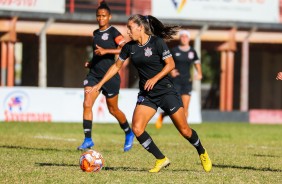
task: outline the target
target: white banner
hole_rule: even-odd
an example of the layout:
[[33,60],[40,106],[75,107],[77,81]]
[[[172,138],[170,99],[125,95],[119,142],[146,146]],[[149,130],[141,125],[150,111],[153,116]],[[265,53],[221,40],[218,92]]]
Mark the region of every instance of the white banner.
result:
[[50,13],[58,13],[62,14],[65,13],[65,0],[0,0],[0,10],[17,11],[39,12]]
[[152,15],[153,15],[159,18],[176,19],[205,20],[204,21],[210,20],[215,21],[232,21],[255,22],[276,23],[280,23],[279,16],[279,0],[152,0]]
[[[0,121],[11,122],[11,121],[26,122],[82,122],[83,102],[84,94],[83,89],[63,88],[48,88],[44,89],[32,87],[16,87],[10,88],[0,87]],[[133,113],[137,99],[138,89],[121,89],[119,96],[119,107],[125,114],[129,122],[131,122]],[[93,110],[94,122],[106,123],[117,122],[117,121],[108,111],[105,98],[103,95],[99,95],[94,105]],[[196,101],[197,97],[196,94],[192,94],[189,117],[189,122],[195,123],[199,123],[203,120],[201,118],[200,105]],[[155,113],[157,114],[152,118],[151,122],[155,122],[159,113]],[[171,122],[168,118],[164,122]]]

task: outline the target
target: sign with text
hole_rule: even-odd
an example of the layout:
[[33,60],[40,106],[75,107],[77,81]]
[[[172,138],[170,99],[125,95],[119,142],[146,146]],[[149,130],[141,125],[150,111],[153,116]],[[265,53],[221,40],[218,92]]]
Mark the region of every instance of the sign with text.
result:
[[[78,123],[83,121],[83,105],[84,93],[83,89],[71,88],[47,88],[45,89],[33,87],[0,87],[0,121],[11,122],[76,122]],[[119,107],[125,114],[129,122],[131,122],[133,113],[136,103],[139,90],[137,89],[121,89],[119,95],[119,99],[118,103]],[[92,110],[93,112],[93,122],[104,123],[117,123],[117,120],[109,113],[104,95],[100,94],[96,100]],[[189,123],[201,123],[202,119],[201,118],[200,104],[196,100],[197,94],[193,93],[190,104]],[[155,122],[159,114],[157,113],[151,120],[151,122]],[[166,118],[165,122],[170,122],[172,121]]]
[[152,0],[152,15],[159,18],[174,19],[200,20],[223,21],[232,21],[253,22],[276,23],[280,22],[279,4],[279,0]]
[[0,0],[0,10],[15,11],[26,11],[31,12],[50,13],[57,13],[61,14],[65,13],[65,0]]

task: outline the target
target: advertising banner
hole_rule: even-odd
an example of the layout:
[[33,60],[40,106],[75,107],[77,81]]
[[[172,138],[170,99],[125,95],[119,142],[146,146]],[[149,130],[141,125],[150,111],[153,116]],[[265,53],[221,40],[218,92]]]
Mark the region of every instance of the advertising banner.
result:
[[255,124],[282,124],[282,110],[276,110],[258,109],[251,109],[249,113],[250,120],[250,123]]
[[279,23],[280,16],[279,9],[279,0],[152,0],[152,15],[153,15],[159,18],[174,19],[178,19],[214,21],[231,21],[252,22],[275,23]]
[[17,11],[21,11],[47,13],[58,13],[62,14],[65,13],[65,0],[0,0],[0,10]]
[[[83,89],[71,88],[46,88],[46,89],[31,87],[14,87],[12,88],[0,87],[0,121],[11,122],[78,122],[76,123],[82,122],[84,92]],[[118,106],[124,112],[129,122],[131,122],[133,113],[137,99],[138,89],[122,89],[120,90]],[[105,97],[100,94],[96,100],[93,109],[93,122],[104,123],[117,123],[117,121],[108,111]],[[200,104],[196,102],[197,94],[193,94],[191,100],[189,122],[196,123],[202,122],[200,108]],[[158,112],[152,119],[151,122],[155,122],[158,116]],[[168,117],[165,122],[171,122]]]

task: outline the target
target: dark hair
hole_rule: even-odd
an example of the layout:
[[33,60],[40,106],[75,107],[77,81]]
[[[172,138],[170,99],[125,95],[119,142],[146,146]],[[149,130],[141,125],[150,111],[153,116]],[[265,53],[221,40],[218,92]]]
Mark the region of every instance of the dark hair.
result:
[[98,10],[103,9],[107,10],[110,15],[111,13],[111,11],[109,7],[105,1],[103,1],[105,0],[101,1],[99,6],[96,11],[96,15],[98,11]]
[[181,27],[174,25],[164,25],[163,23],[153,16],[149,15],[145,16],[139,14],[133,15],[128,19],[128,21],[132,21],[138,25],[143,25],[145,30],[145,33],[149,35],[154,35],[164,39],[172,39],[174,34],[175,35],[178,31],[178,29]]

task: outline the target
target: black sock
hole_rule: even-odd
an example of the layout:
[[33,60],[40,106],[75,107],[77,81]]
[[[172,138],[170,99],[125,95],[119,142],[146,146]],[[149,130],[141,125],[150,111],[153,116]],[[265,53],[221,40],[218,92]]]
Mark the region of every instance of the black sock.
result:
[[123,129],[126,134],[130,133],[131,131],[131,129],[127,120],[126,121],[126,122],[122,124],[122,123],[119,122],[119,126],[120,124],[121,129]]
[[205,150],[202,145],[200,140],[196,132],[196,130],[195,132],[192,128],[192,134],[190,138],[185,138],[196,148],[199,155],[204,153],[205,151]]
[[84,118],[83,122],[83,126],[85,137],[86,138],[91,138],[92,126],[92,121],[90,120],[85,120]]
[[165,158],[165,157],[158,148],[153,141],[149,134],[145,131],[138,137],[136,137],[139,142],[146,150],[154,155],[156,159],[161,159]]

